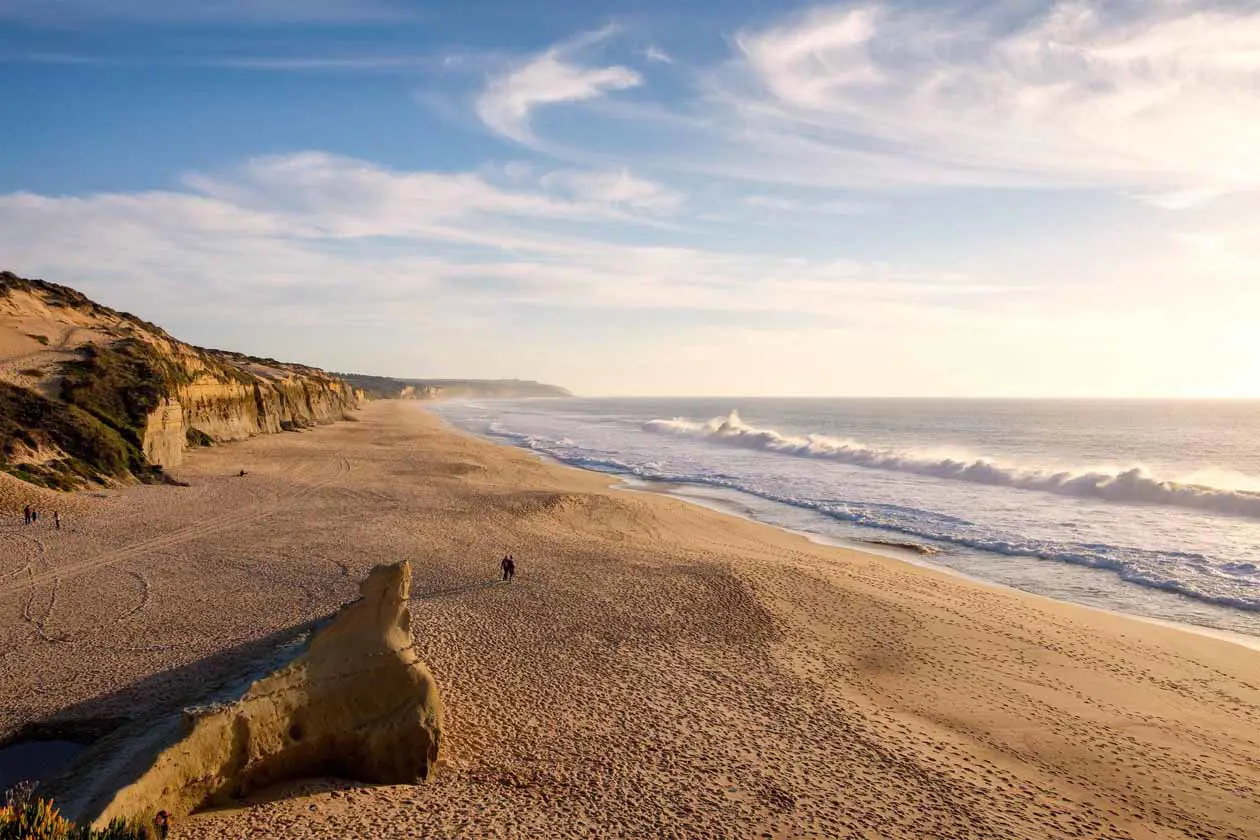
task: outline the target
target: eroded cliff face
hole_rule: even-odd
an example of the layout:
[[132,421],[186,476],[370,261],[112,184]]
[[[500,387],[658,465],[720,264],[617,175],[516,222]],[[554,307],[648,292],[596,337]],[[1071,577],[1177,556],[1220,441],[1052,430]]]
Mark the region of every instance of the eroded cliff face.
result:
[[358,395],[342,381],[315,372],[294,373],[277,370],[257,373],[254,382],[224,381],[208,375],[200,376],[190,383],[176,388],[174,394],[148,415],[144,436],[144,453],[149,462],[165,467],[181,464],[188,445],[203,436],[217,442],[242,440],[255,435],[275,433],[331,423],[344,419],[358,406]]
[[100,305],[67,287],[0,272],[0,469],[26,481],[60,489],[133,477],[160,481],[160,468],[179,465],[190,446],[229,441],[339,421],[358,406],[360,394],[343,380],[315,368],[187,345],[151,323]]

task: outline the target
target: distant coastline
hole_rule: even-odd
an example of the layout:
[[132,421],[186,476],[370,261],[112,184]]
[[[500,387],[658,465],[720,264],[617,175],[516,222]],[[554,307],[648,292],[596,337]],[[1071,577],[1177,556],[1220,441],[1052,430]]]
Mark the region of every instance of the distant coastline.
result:
[[508,379],[490,380],[468,379],[400,378],[351,373],[337,373],[336,376],[349,383],[368,397],[375,399],[406,399],[429,400],[452,399],[474,399],[568,398],[574,395],[565,388],[532,380]]

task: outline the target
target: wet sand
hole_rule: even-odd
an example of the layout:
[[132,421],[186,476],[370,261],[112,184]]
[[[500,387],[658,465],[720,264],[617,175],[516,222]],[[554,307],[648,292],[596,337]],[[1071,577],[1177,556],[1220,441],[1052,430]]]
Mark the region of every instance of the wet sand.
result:
[[[20,515],[0,523],[0,738],[38,720],[103,722],[188,696],[201,673],[354,597],[356,582],[373,564],[408,557],[414,565],[413,633],[443,692],[447,713],[446,757],[434,781],[424,786],[361,787],[328,780],[290,785],[236,809],[197,815],[175,827],[173,838],[515,837],[1244,838],[1260,835],[1260,654],[1222,641],[991,587],[895,560],[827,546],[660,495],[613,490],[606,477],[543,463],[525,453],[452,433],[413,403],[373,403],[355,422],[213,448],[172,472],[191,487],[136,487],[81,502],[59,531],[22,528]],[[497,561],[510,550],[519,562],[514,584],[497,583]]]

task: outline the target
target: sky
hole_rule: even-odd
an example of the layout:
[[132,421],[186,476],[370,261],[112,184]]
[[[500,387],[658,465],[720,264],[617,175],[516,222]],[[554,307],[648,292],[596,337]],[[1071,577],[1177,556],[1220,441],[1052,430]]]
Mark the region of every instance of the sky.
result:
[[409,377],[521,377],[562,384],[581,394],[1154,397],[1260,397],[1260,6],[1249,0],[794,2],[763,0],[432,2],[379,0],[0,0],[0,268],[77,287],[104,304],[136,313],[190,342],[350,371]]

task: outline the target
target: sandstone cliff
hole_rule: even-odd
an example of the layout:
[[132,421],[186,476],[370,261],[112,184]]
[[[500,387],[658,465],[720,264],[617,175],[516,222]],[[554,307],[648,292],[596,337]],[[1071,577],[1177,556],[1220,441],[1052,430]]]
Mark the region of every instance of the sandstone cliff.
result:
[[148,822],[158,809],[179,816],[205,805],[227,801],[283,780],[327,775],[380,784],[414,783],[428,778],[438,758],[442,731],[442,708],[435,680],[412,648],[408,602],[411,572],[407,562],[377,567],[360,585],[361,599],[344,607],[301,646],[275,651],[270,661],[255,664],[261,672],[243,681],[243,687],[224,687],[199,706],[133,724],[97,743],[48,789],[66,816],[101,827],[116,818]]
[[64,489],[94,480],[154,476],[153,468],[179,465],[187,448],[342,420],[358,403],[359,393],[341,379],[314,368],[190,346],[135,316],[98,305],[73,289],[0,271],[0,469],[28,481]]

